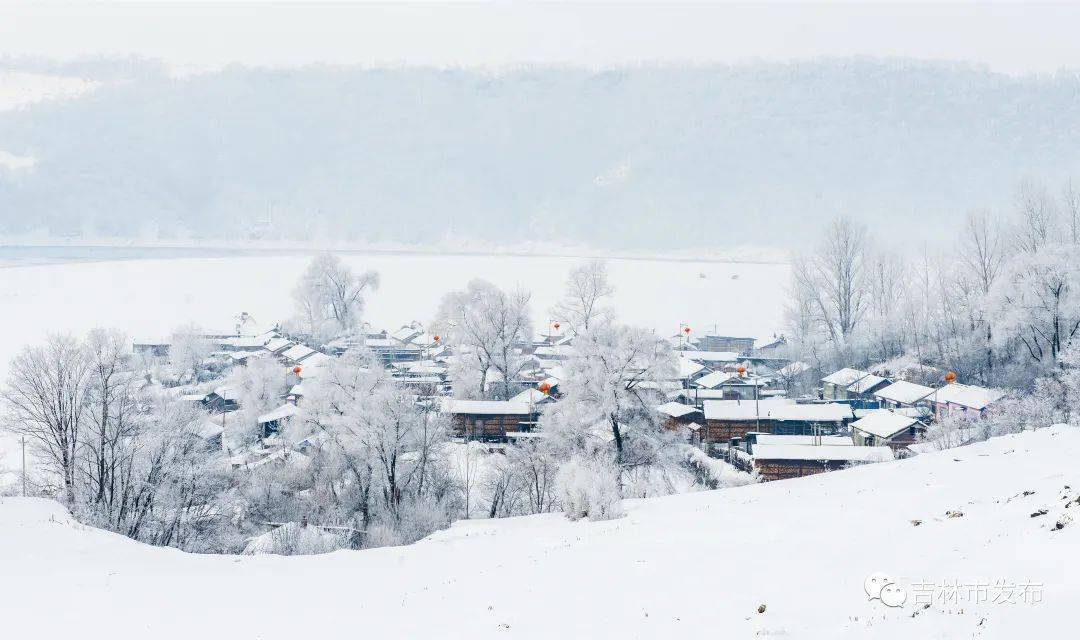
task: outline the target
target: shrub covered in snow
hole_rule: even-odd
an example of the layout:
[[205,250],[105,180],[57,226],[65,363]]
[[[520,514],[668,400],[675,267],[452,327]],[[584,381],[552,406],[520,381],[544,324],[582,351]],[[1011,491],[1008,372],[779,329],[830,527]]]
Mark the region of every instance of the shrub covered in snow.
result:
[[348,546],[347,535],[327,531],[318,527],[307,526],[303,523],[289,522],[251,539],[243,551],[245,555],[265,554],[288,555],[306,555],[328,553]]
[[624,514],[619,493],[618,470],[612,465],[595,460],[576,458],[561,466],[556,478],[556,489],[565,514],[572,520],[587,518],[591,520],[608,520],[620,517]]

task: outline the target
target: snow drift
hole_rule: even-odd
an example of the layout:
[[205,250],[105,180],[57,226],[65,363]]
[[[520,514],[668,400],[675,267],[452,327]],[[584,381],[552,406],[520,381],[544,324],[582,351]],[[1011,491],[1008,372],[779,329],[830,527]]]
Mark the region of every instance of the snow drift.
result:
[[[627,516],[606,522],[568,521],[560,514],[460,523],[413,546],[302,557],[197,556],[145,545],[76,524],[56,502],[10,498],[0,501],[0,620],[6,636],[49,638],[312,638],[359,634],[381,638],[633,638],[785,636],[803,638],[1003,638],[1060,636],[1075,628],[1075,603],[1080,601],[1080,580],[1073,571],[1080,559],[1080,429],[1058,426],[957,449],[807,478],[625,503]],[[870,600],[865,583],[873,575],[881,597]]]

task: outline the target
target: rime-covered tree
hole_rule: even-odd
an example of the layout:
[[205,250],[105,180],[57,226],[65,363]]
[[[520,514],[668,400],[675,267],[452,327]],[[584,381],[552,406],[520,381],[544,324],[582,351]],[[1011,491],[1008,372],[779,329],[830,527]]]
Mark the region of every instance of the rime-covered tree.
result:
[[572,269],[567,280],[564,296],[551,311],[562,321],[572,333],[585,333],[592,327],[611,319],[613,311],[607,304],[615,290],[608,277],[606,262],[599,260],[591,260]]
[[364,306],[364,297],[367,291],[379,287],[379,277],[377,272],[371,270],[357,275],[335,255],[326,253],[314,257],[294,289],[293,296],[297,313],[297,320],[303,332],[311,337],[317,343],[323,343],[334,337],[354,330],[360,325]]
[[529,294],[521,290],[507,292],[484,280],[477,279],[468,283],[465,289],[447,294],[441,301],[437,323],[449,337],[448,343],[456,350],[454,370],[455,377],[471,382],[471,388],[459,386],[455,389],[464,397],[508,399],[518,392],[515,383],[528,361],[522,354],[522,346],[531,342],[533,330],[530,317]]

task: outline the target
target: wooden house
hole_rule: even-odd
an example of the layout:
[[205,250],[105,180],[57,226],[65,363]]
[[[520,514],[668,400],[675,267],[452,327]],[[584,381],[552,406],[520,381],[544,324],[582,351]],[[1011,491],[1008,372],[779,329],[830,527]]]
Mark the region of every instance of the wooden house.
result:
[[769,411],[776,407],[793,404],[790,400],[782,399],[738,400],[707,400],[703,402],[704,423],[697,438],[707,443],[727,442],[733,438],[741,438],[751,431],[771,433],[772,424],[769,418]]
[[888,461],[894,458],[892,449],[888,447],[878,447],[846,445],[759,444],[753,447],[753,452],[750,456],[754,469],[763,481],[771,481],[806,476],[845,468],[854,465]]
[[450,416],[453,429],[456,435],[470,439],[505,442],[508,434],[512,432],[532,432],[537,424],[538,408],[528,402],[514,401],[482,401],[445,398],[442,405],[442,412]]
[[916,418],[885,409],[877,409],[869,412],[863,417],[851,423],[852,439],[857,445],[872,446],[887,446],[896,451],[903,451],[910,445],[915,443],[926,430],[926,425]]
[[770,409],[769,414],[770,433],[778,435],[804,435],[808,436],[836,434],[855,418],[850,405],[839,403],[798,403],[796,404],[780,404]]
[[693,424],[699,424],[704,420],[703,412],[698,408],[677,402],[672,401],[658,406],[655,409],[661,420],[663,428],[670,431],[676,431],[687,429]]

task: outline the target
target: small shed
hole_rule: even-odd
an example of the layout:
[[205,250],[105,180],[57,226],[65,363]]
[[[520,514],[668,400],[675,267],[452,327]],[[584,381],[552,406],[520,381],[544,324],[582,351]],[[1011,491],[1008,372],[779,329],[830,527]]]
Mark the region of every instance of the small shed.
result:
[[856,444],[870,446],[880,446],[885,445],[897,450],[901,450],[916,442],[921,434],[925,433],[926,425],[914,417],[908,416],[886,409],[869,411],[865,416],[851,423],[853,440]]

